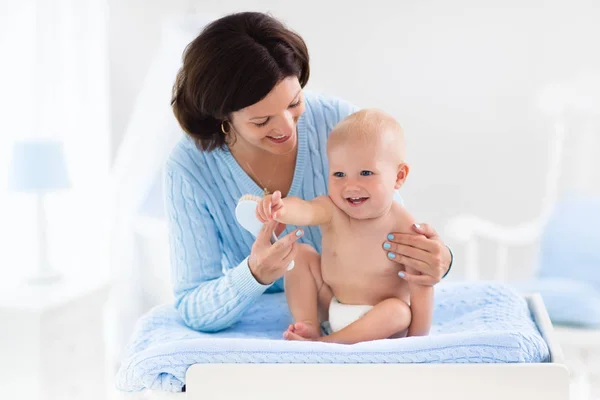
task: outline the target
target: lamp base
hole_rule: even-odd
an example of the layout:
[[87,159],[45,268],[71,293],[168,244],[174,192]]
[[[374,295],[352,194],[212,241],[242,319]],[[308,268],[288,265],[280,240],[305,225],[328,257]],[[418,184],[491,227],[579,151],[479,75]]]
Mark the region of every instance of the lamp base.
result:
[[48,284],[53,283],[60,280],[62,276],[59,272],[53,270],[49,270],[42,273],[37,273],[26,277],[25,282],[26,284],[35,285],[44,285]]

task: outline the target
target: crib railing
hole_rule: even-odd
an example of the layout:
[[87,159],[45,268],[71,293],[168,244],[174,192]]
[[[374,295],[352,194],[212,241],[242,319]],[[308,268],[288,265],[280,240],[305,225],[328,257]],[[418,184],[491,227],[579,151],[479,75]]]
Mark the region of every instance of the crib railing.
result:
[[[494,257],[492,279],[505,282],[510,275],[509,252],[516,247],[537,246],[557,201],[559,183],[563,169],[564,147],[566,135],[565,125],[562,119],[566,105],[556,106],[557,113],[553,117],[556,121],[553,134],[549,143],[548,156],[548,167],[545,179],[545,194],[542,200],[539,216],[533,220],[513,226],[506,226],[472,215],[459,215],[448,222],[444,230],[445,238],[450,243],[460,246],[456,253],[465,257],[462,259],[458,258],[464,269],[466,280],[473,281],[485,278],[482,274],[482,244],[484,241],[493,243],[493,253]],[[576,384],[572,398],[591,400],[591,386],[600,393],[600,329],[591,329],[562,326],[555,326],[558,339],[565,352],[567,363]],[[579,148],[585,151],[574,158],[579,165],[578,171],[589,172],[591,163],[596,157],[589,152],[589,146],[584,145]],[[593,123],[587,123],[582,135],[584,144],[598,136],[597,125]],[[556,96],[561,101],[567,101],[560,96]],[[528,277],[520,276],[523,280]],[[588,114],[582,117],[589,118]]]
[[453,218],[446,226],[444,232],[446,237],[452,242],[464,247],[464,258],[463,263],[465,271],[465,280],[474,281],[482,278],[481,267],[482,263],[479,244],[483,239],[494,243],[494,254],[493,275],[491,279],[499,281],[506,281],[509,274],[508,255],[511,247],[533,246],[539,241],[544,223],[541,219],[511,227],[502,226],[478,217],[467,215],[463,215]]

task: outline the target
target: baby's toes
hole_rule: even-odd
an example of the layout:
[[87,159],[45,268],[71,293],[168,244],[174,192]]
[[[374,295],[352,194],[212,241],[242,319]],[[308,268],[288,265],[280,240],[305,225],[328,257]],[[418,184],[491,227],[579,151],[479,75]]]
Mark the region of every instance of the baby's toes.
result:
[[287,331],[284,333],[284,337],[286,340],[301,341],[308,341],[309,339],[303,337],[293,332]]
[[294,325],[295,330],[294,328],[293,332],[305,338],[310,339],[314,339],[319,337],[320,335],[320,329],[310,324],[308,324],[301,322],[299,322]]

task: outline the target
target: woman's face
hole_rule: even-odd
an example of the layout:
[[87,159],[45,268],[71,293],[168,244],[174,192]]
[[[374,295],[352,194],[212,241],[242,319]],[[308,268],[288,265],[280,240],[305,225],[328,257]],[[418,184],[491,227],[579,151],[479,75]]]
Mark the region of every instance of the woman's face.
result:
[[297,143],[297,123],[305,108],[302,89],[296,76],[285,78],[272,89],[265,98],[254,104],[231,114],[231,123],[232,133],[236,135],[233,145],[237,150],[245,151],[259,149],[275,154],[285,154],[295,150]]

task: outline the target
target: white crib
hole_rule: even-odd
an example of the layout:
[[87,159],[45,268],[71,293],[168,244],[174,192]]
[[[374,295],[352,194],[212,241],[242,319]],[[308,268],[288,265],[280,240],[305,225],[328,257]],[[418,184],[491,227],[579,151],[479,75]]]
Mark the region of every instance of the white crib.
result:
[[[482,279],[491,279],[510,282],[511,270],[508,261],[511,249],[536,248],[558,200],[562,180],[568,182],[569,189],[596,196],[600,195],[599,167],[594,165],[600,145],[600,75],[583,75],[563,84],[550,86],[540,95],[540,105],[555,122],[549,145],[545,193],[541,203],[540,213],[536,218],[514,226],[507,226],[472,215],[460,215],[450,220],[445,229],[445,238],[460,247],[456,249],[460,257],[464,257],[463,267],[464,279],[471,281]],[[556,338],[565,352],[566,362],[573,378],[573,400],[587,400],[593,398],[592,390],[597,390],[600,396],[600,329],[584,328],[569,326],[554,326]],[[481,257],[483,243],[494,246],[496,264],[487,270],[488,276],[481,268],[484,263]],[[573,153],[567,155],[567,140]],[[564,176],[566,171],[570,172],[570,176]],[[575,127],[569,122],[578,123]]]

